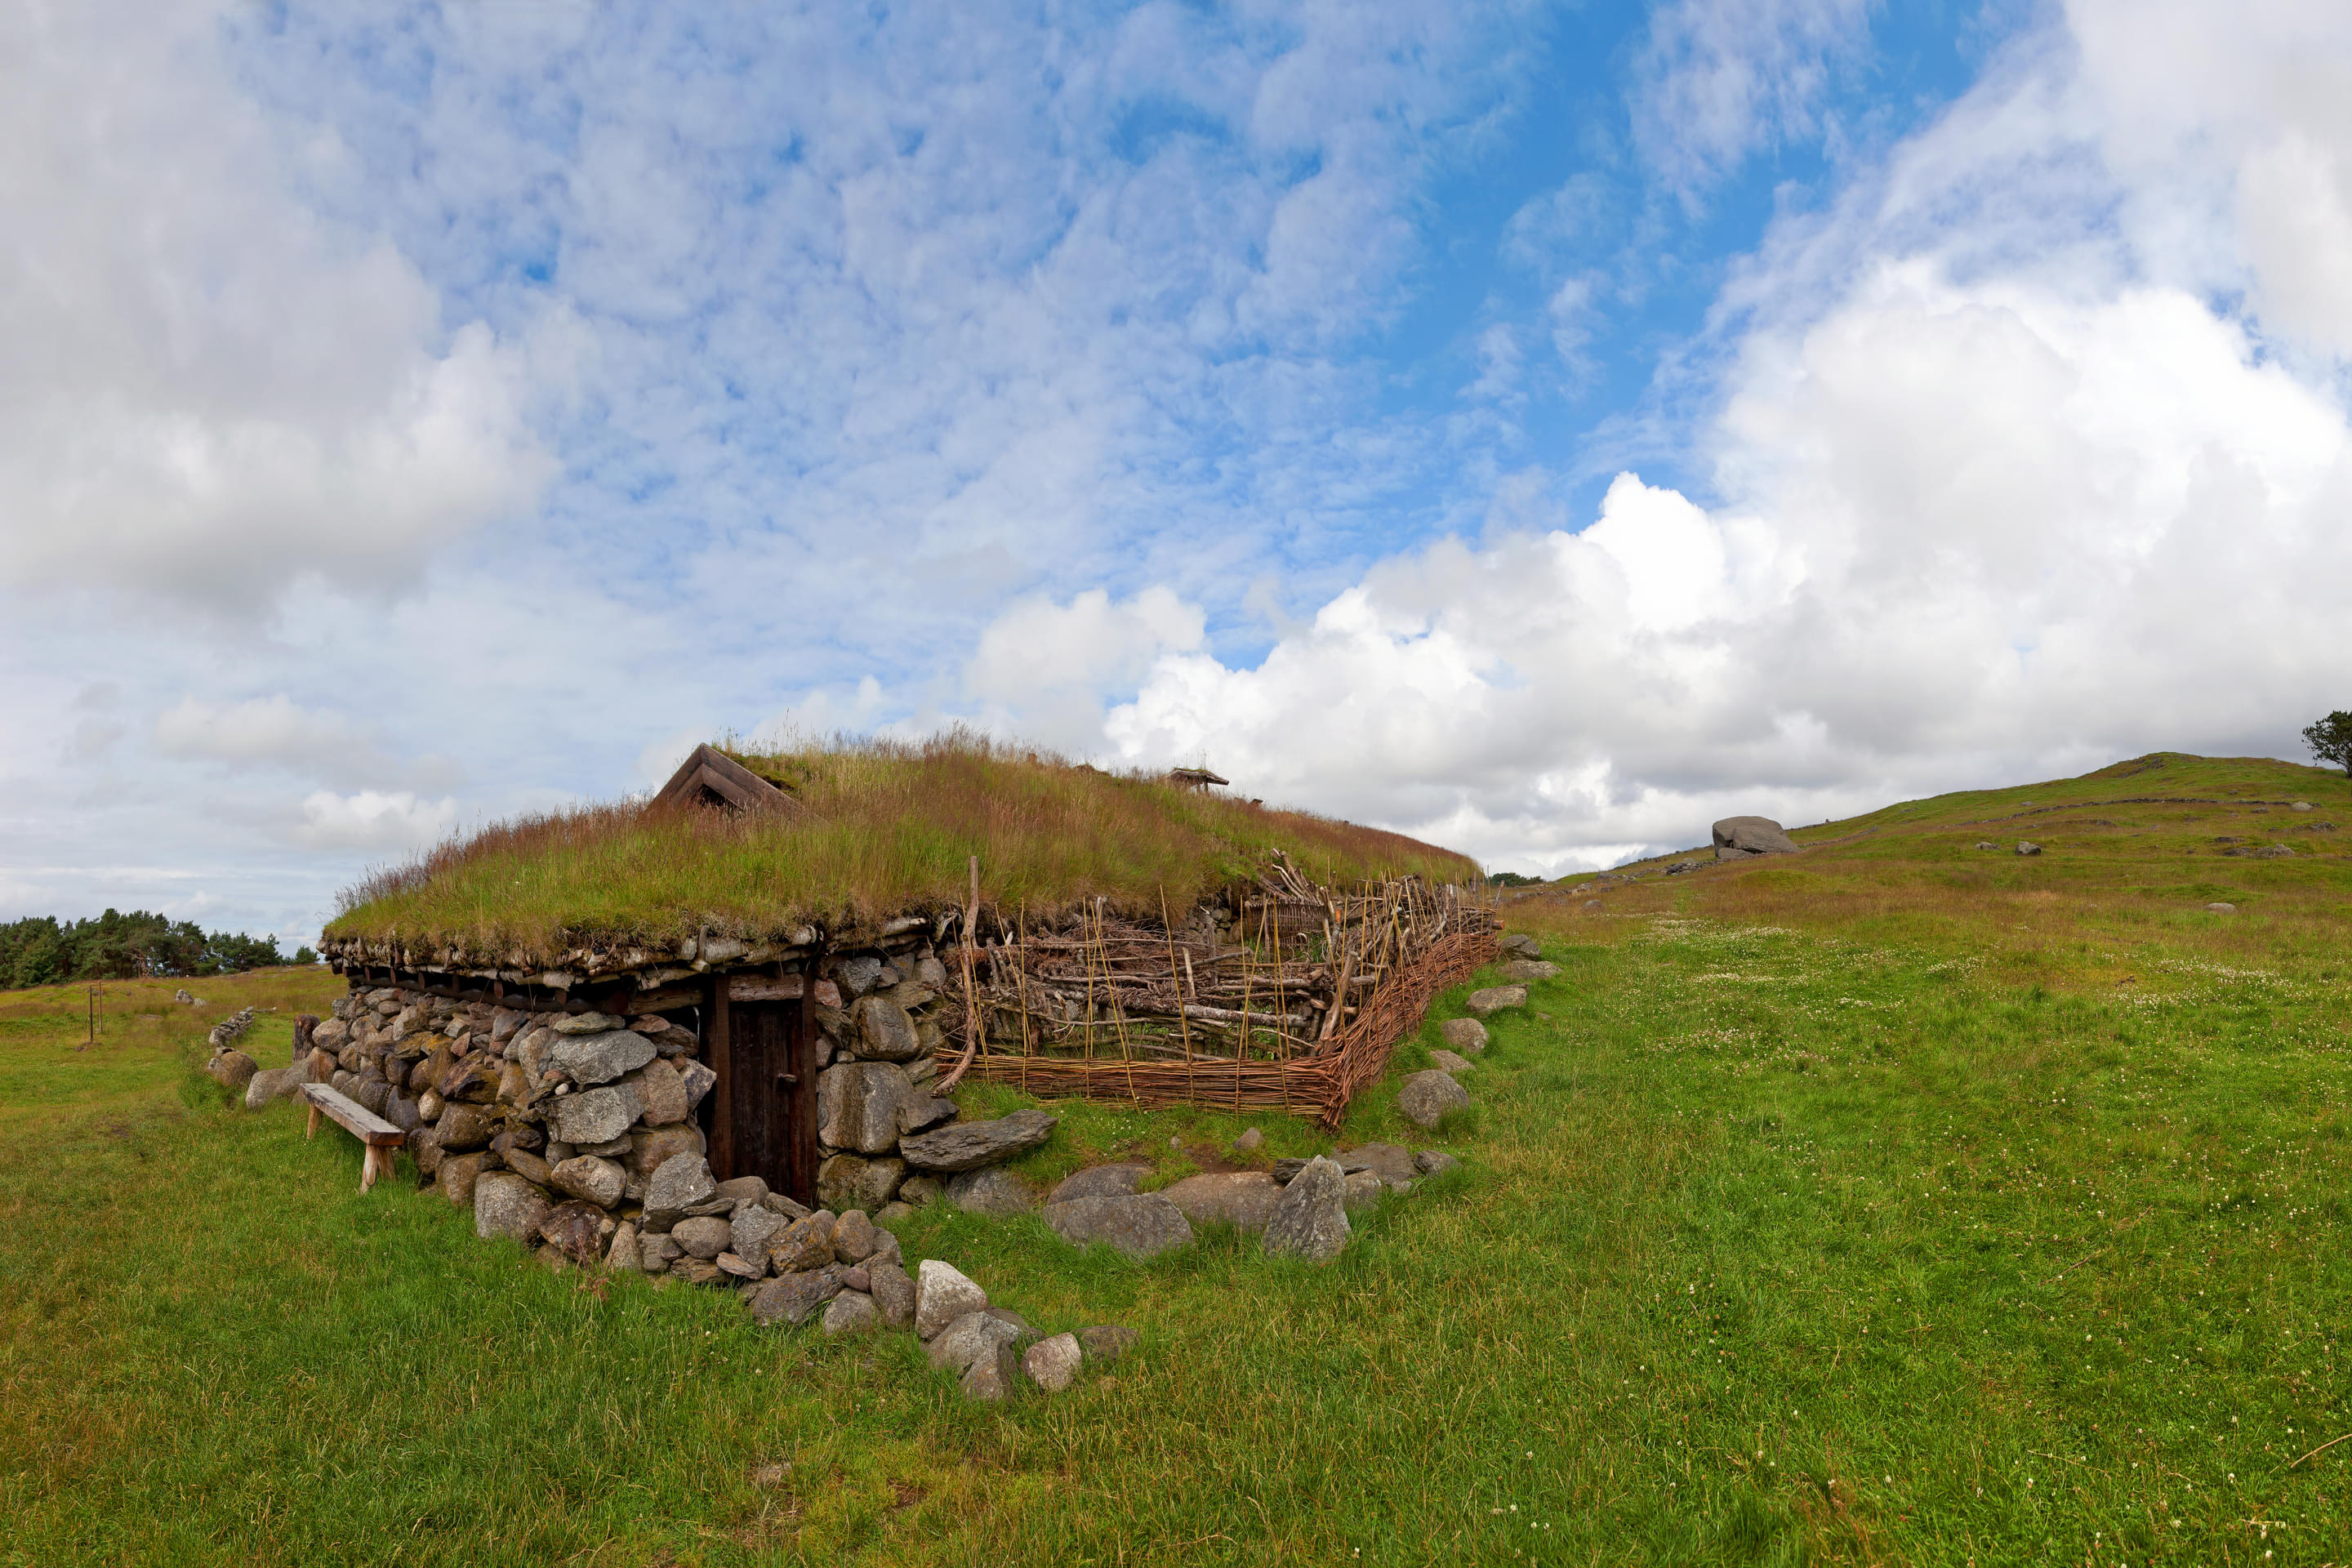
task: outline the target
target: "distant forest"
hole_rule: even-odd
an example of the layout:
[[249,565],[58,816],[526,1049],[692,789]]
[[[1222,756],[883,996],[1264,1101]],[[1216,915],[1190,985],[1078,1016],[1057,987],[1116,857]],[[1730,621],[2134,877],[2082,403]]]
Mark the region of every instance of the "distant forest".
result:
[[102,916],[64,923],[52,917],[35,917],[0,925],[0,987],[14,988],[75,982],[142,977],[194,977],[241,972],[259,967],[316,962],[316,955],[305,945],[289,959],[281,954],[274,939],[203,931],[194,923],[143,911],[121,913],[109,908]]

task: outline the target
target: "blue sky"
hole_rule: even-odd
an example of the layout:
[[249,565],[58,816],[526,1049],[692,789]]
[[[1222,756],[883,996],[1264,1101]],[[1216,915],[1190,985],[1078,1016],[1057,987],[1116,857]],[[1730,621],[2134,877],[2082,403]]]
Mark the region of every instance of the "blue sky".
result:
[[1902,795],[2080,769],[2158,746],[2293,754],[2299,724],[2339,705],[2352,231],[2352,36],[2337,6],[1693,0],[1643,6],[259,7],[188,3],[16,15],[3,152],[2,430],[0,915],[135,905],[305,935],[353,871],[486,816],[645,787],[702,735],[976,725],[1116,763],[1206,760],[1265,796],[1424,833],[1513,868],[1550,873],[1694,841],[1730,810],[1811,822]]

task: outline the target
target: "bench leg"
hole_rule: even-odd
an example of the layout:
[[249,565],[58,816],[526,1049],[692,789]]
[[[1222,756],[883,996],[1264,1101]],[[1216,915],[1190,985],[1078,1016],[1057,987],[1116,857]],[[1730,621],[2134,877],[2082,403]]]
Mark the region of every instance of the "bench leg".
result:
[[309,1110],[306,1127],[306,1141],[314,1138],[321,1119],[321,1111],[316,1104],[311,1104]]
[[390,1175],[388,1152],[371,1144],[363,1146],[365,1151],[361,1192],[366,1194],[379,1175]]

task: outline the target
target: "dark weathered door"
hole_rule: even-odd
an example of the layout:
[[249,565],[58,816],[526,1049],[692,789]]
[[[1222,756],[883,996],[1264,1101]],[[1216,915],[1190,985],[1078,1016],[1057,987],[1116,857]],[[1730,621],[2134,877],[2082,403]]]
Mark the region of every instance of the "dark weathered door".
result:
[[728,1005],[725,1077],[721,1112],[728,1119],[725,1176],[760,1175],[772,1188],[814,1206],[817,1147],[816,1102],[813,1022],[797,1001],[733,1001]]

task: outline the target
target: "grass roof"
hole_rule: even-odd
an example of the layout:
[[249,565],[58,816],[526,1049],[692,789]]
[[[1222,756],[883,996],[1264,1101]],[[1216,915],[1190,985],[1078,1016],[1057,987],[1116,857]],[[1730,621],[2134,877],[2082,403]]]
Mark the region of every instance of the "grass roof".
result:
[[726,747],[726,754],[789,792],[801,810],[734,816],[701,808],[653,809],[636,802],[583,805],[516,818],[452,840],[348,889],[327,936],[457,942],[471,949],[547,956],[588,941],[667,941],[708,930],[748,938],[782,936],[806,923],[838,930],[964,903],[970,856],[979,857],[982,903],[1004,914],[1051,919],[1098,896],[1133,916],[1181,910],[1258,876],[1280,850],[1304,877],[1334,887],[1409,873],[1444,883],[1478,878],[1471,858],[1396,834],[1172,784],[1158,773],[1108,772],[958,731],[919,743],[837,739],[816,748],[769,754]]

